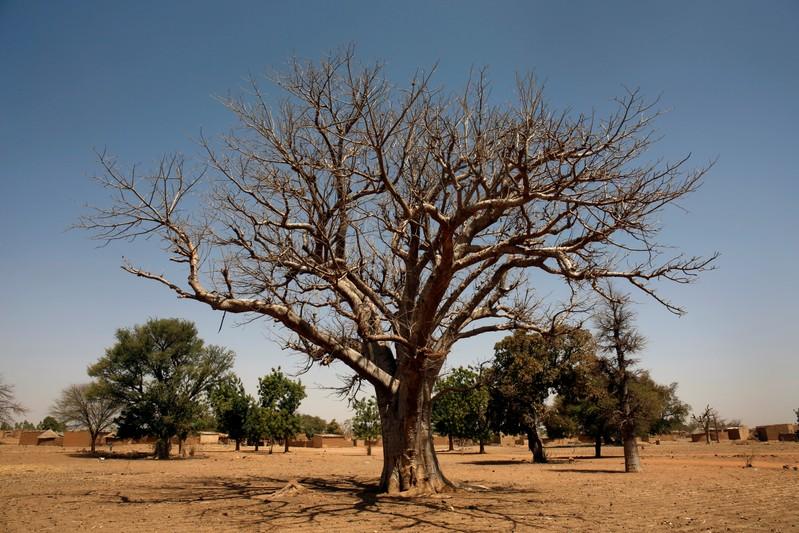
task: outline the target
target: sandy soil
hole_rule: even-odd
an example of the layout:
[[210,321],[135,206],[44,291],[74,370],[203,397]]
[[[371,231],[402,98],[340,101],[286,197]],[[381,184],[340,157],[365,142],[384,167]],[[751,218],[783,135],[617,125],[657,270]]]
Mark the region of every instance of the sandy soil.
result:
[[[681,443],[646,444],[643,450],[644,473],[624,474],[620,448],[606,447],[607,458],[591,459],[592,447],[549,448],[553,463],[533,466],[524,448],[488,447],[486,456],[467,450],[438,456],[449,479],[486,488],[435,497],[410,499],[377,495],[373,489],[381,467],[380,448],[369,458],[363,449],[293,449],[289,454],[242,451],[208,446],[192,458],[172,460],[88,458],[73,449],[0,445],[0,531],[189,531],[387,531],[491,531],[799,531],[799,465],[799,443],[699,444]],[[753,467],[745,468],[746,458],[751,456]]]

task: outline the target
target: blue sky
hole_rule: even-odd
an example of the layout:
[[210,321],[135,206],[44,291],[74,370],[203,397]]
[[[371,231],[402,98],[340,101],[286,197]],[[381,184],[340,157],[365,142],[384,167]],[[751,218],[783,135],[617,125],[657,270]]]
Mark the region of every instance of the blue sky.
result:
[[[66,230],[90,204],[100,203],[104,195],[88,177],[99,172],[93,150],[106,147],[124,162],[148,165],[169,151],[199,156],[198,133],[220,134],[234,122],[214,96],[239,92],[247,76],[281,68],[292,54],[313,60],[352,42],[363,61],[383,60],[390,79],[401,84],[418,69],[438,64],[435,82],[448,89],[458,89],[472,67],[488,66],[496,101],[511,100],[515,73],[534,72],[545,84],[551,106],[587,112],[604,109],[627,87],[638,87],[668,113],[656,125],[663,138],[651,154],[673,160],[691,152],[690,166],[698,167],[718,158],[700,191],[663,216],[663,240],[690,254],[722,253],[717,269],[692,286],[663,287],[664,293],[689,311],[680,319],[638,294],[639,326],[650,342],[641,362],[661,382],[679,381],[681,397],[698,409],[710,402],[725,416],[754,424],[788,421],[799,404],[799,363],[793,334],[799,290],[798,185],[795,158],[799,151],[799,71],[796,2],[567,2],[302,2],[0,2],[0,333],[0,372],[30,409],[29,418],[39,421],[61,387],[86,380],[85,369],[112,343],[114,330],[154,317],[178,316],[196,321],[206,342],[225,345],[237,352],[236,370],[253,393],[257,379],[275,365],[294,371],[303,361],[280,351],[268,322],[233,328],[231,319],[218,334],[219,315],[196,304],[179,301],[163,288],[133,278],[118,269],[124,255],[156,270],[164,266],[156,241],[97,248],[84,232]],[[347,418],[347,406],[324,391],[344,368],[314,370],[302,378],[310,392],[302,410],[328,418]],[[495,336],[457,346],[451,365],[490,358]]]

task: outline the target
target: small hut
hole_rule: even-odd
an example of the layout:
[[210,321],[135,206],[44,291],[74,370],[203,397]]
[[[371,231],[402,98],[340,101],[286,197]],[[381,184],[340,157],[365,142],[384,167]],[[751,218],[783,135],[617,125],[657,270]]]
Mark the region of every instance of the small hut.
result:
[[748,426],[742,425],[740,426],[728,427],[726,430],[728,434],[730,440],[747,440],[749,437],[749,431]]
[[796,426],[793,424],[771,424],[773,425],[757,426],[755,432],[759,441],[776,441],[780,440],[780,435],[783,434],[796,433]]
[[47,430],[37,435],[37,446],[59,446],[63,444],[63,435],[51,430]]

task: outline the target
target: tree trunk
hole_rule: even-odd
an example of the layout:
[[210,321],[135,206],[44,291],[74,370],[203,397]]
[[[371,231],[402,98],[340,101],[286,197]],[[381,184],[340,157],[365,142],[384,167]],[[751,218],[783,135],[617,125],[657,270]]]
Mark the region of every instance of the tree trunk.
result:
[[435,367],[423,372],[416,371],[398,372],[399,390],[395,393],[376,387],[377,400],[380,412],[384,462],[380,483],[380,491],[391,493],[421,494],[442,492],[452,489],[453,485],[446,479],[441,470],[434,450],[431,420],[431,390],[439,369]]
[[170,454],[171,447],[171,443],[170,438],[160,438],[156,441],[155,448],[155,456],[159,459],[168,459]]
[[532,454],[532,463],[546,463],[548,462],[544,448],[536,427],[528,428],[527,434],[528,442],[528,447]]
[[602,442],[602,435],[600,434],[595,436],[595,458],[601,458]]
[[236,439],[235,442],[235,451],[240,451],[240,439]]
[[635,435],[631,428],[622,427],[622,432],[625,463],[625,472],[635,473],[643,471],[642,470],[639,453]]
[[370,456],[372,455],[372,449],[371,440],[367,440],[366,442],[367,450],[367,455]]
[[284,438],[284,453],[288,453],[289,451],[289,437],[287,434]]
[[257,452],[258,452],[259,448],[259,444],[260,442],[257,438],[255,441],[255,446],[254,451]]
[[483,439],[479,439],[479,454],[485,454],[485,443]]
[[95,433],[90,432],[90,437],[91,441],[90,448],[90,452],[92,455],[95,454],[96,450],[96,444],[97,434]]
[[448,445],[449,443],[448,451],[454,451],[454,442],[452,434],[449,434],[448,439]]

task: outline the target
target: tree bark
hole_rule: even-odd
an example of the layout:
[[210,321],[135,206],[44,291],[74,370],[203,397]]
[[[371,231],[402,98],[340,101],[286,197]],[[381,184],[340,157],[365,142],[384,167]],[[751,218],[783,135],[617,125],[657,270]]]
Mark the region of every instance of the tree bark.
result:
[[288,453],[289,451],[289,437],[287,434],[284,438],[284,453]]
[[90,432],[90,436],[91,442],[90,447],[90,451],[92,455],[95,454],[96,450],[96,445],[97,433],[94,433]]
[[595,436],[595,458],[601,458],[602,442],[602,436],[603,435],[599,434]]
[[448,446],[448,451],[454,451],[454,442],[452,434],[449,434],[448,437],[448,442],[449,448]]
[[485,454],[485,443],[483,439],[479,439],[479,454]]
[[443,492],[453,489],[453,485],[443,474],[437,459],[433,443],[431,416],[431,391],[439,368],[432,368],[424,372],[399,373],[399,389],[393,393],[377,387],[376,391],[381,420],[381,426],[383,445],[383,468],[380,481],[380,491],[389,493],[424,494]]
[[155,456],[159,459],[168,459],[170,454],[171,447],[171,443],[169,438],[160,438],[156,441],[155,448]]
[[236,439],[235,442],[235,451],[240,451],[240,439]]
[[370,456],[372,455],[372,447],[371,440],[366,439],[367,453],[367,455]]
[[622,427],[622,434],[625,463],[625,472],[636,473],[642,471],[641,463],[636,440],[634,432],[630,426],[630,424],[624,424]]
[[548,462],[544,448],[536,427],[532,427],[527,429],[528,447],[532,454],[532,463],[546,463]]

